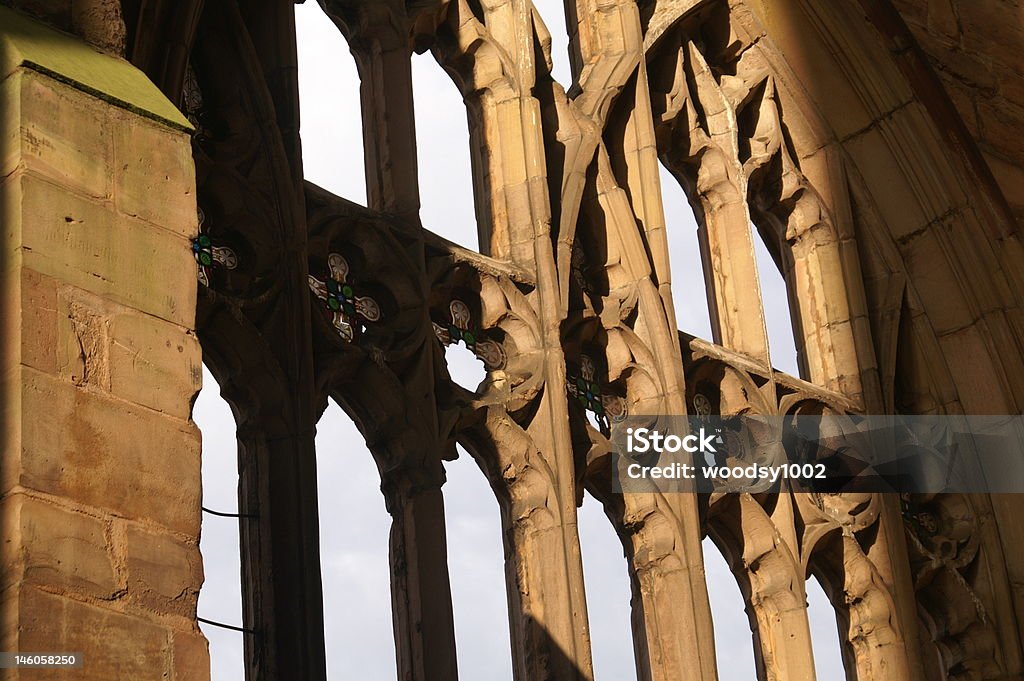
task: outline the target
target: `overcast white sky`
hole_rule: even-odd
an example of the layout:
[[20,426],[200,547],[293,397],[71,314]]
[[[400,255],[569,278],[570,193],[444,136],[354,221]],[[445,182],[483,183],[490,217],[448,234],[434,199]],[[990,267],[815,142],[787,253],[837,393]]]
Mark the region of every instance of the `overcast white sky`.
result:
[[[321,542],[329,678],[333,680],[392,681],[396,678],[390,608],[388,541],[390,518],[385,510],[375,466],[351,420],[333,403],[318,426],[317,447],[320,494]],[[483,476],[467,454],[447,467],[445,498],[460,677],[464,681],[508,681],[512,678],[498,506]],[[306,177],[337,194],[365,204],[357,72],[344,40],[312,0],[297,6],[303,149]],[[465,110],[455,87],[429,55],[413,58],[423,225],[465,246],[477,247]],[[597,681],[624,681],[635,678],[629,619],[629,584],[622,549],[599,505],[588,497],[579,519]],[[663,183],[673,262],[673,287],[680,326],[693,334],[711,338],[694,221],[683,192],[666,173]],[[755,678],[751,638],[738,587],[716,548],[704,542],[721,681],[749,681]],[[204,506],[217,510],[237,510],[234,421],[208,372],[193,414],[203,433]],[[241,623],[237,521],[205,515],[201,545],[207,575],[198,610],[201,617],[237,625]],[[759,257],[775,364],[797,374],[784,285],[761,247]],[[819,680],[843,678],[834,615],[814,580],[809,585]],[[210,646],[214,681],[243,681],[241,635],[203,624]],[[557,80],[569,84],[567,43],[560,0],[534,0],[553,34]],[[475,387],[483,370],[468,351],[452,349],[448,354],[451,372],[460,384]]]

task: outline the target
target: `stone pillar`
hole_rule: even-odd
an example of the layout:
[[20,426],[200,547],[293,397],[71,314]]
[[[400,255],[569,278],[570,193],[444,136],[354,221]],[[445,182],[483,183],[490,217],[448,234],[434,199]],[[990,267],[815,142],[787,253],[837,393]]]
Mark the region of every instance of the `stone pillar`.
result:
[[446,531],[442,491],[443,474],[437,476],[434,471],[419,473],[396,471],[386,476],[383,486],[393,521],[390,538],[391,586],[398,673],[400,679],[412,681],[457,681],[458,671],[453,608],[447,558]]
[[[193,331],[197,281],[188,243],[197,226],[188,123],[142,74],[127,63],[0,7],[0,338],[0,566],[0,651],[80,652],[85,665],[68,676],[85,681],[202,681],[209,678],[208,646],[196,623],[196,602],[203,575],[198,543],[200,524],[200,436],[190,417],[190,404],[201,383],[201,352]],[[44,678],[46,672],[4,671],[4,679]]]

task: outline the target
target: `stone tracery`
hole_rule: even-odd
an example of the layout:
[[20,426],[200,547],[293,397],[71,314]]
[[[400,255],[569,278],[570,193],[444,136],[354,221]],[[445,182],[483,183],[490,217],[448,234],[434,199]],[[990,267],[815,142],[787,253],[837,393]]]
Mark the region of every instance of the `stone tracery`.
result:
[[[593,677],[576,511],[587,489],[602,505],[629,559],[637,672],[642,681],[714,680],[713,634],[700,543],[709,534],[726,557],[747,601],[761,679],[814,679],[804,583],[817,576],[836,610],[849,679],[1010,679],[1022,674],[1020,568],[1011,558],[1015,502],[982,495],[892,496],[811,491],[788,484],[736,494],[613,493],[611,425],[626,415],[801,415],[1019,410],[1024,382],[1014,367],[1024,329],[1015,287],[1021,256],[1017,232],[989,202],[966,203],[963,194],[991,195],[988,180],[935,130],[936,104],[900,61],[872,3],[771,0],[579,0],[568,2],[574,81],[569,89],[551,79],[550,30],[530,0],[320,0],[348,41],[360,70],[369,206],[357,206],[303,182],[292,9],[288,3],[211,0],[170,4],[125,1],[131,59],[184,110],[191,125],[201,232],[190,245],[200,280],[197,329],[207,360],[237,412],[240,450],[240,512],[255,519],[242,530],[246,631],[247,679],[324,679],[316,505],[294,492],[315,486],[312,429],[328,398],[352,415],[373,454],[391,517],[392,588],[399,676],[406,681],[446,681],[458,678],[444,528],[444,463],[461,443],[485,473],[501,508],[516,681],[585,681]],[[458,86],[470,113],[480,252],[447,243],[420,223],[410,57],[429,50]],[[715,337],[701,340],[675,329],[659,163],[684,187],[698,220]],[[762,238],[785,279],[796,324],[802,379],[773,369],[753,245]],[[442,347],[462,342],[484,362],[488,376],[474,392],[451,382]],[[976,397],[966,363],[984,361],[992,396]],[[785,445],[770,433],[753,445],[769,460]],[[968,268],[977,253],[991,253],[995,268]],[[954,285],[936,286],[939,264],[956,273]]]

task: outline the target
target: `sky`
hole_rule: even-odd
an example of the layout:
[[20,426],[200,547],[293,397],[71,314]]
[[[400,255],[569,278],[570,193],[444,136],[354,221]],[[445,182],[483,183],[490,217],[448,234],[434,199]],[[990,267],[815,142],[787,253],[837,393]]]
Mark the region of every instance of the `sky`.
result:
[[[321,550],[329,680],[391,681],[396,678],[390,604],[388,536],[390,526],[373,461],[352,421],[333,402],[317,426],[318,477],[320,494]],[[512,681],[499,510],[486,480],[470,457],[465,453],[446,467],[445,504],[460,678],[464,681]],[[357,72],[344,40],[313,0],[296,6],[305,177],[342,197],[366,204]],[[461,97],[451,81],[429,54],[415,57],[413,63],[423,225],[427,228],[469,248],[477,248],[466,116]],[[624,681],[635,677],[629,615],[629,582],[622,547],[596,501],[588,497],[578,513],[596,680]],[[682,328],[700,337],[711,338],[694,218],[681,189],[666,171],[662,177],[677,318]],[[192,413],[203,434],[203,506],[223,512],[237,511],[237,469],[233,419],[211,375],[205,371],[203,388]],[[738,587],[717,549],[707,540],[704,550],[721,681],[749,681],[756,678],[750,630]],[[199,617],[237,626],[241,624],[238,521],[204,514],[201,545],[206,577],[199,601]],[[758,257],[775,365],[797,375],[784,283],[761,245]],[[807,588],[819,680],[843,678],[834,616],[818,584],[812,579]],[[203,624],[211,651],[212,681],[243,681],[241,634]],[[534,0],[554,38],[555,79],[569,85],[568,48],[560,0]],[[484,373],[481,364],[463,347],[448,349],[449,368],[455,381],[474,389]]]

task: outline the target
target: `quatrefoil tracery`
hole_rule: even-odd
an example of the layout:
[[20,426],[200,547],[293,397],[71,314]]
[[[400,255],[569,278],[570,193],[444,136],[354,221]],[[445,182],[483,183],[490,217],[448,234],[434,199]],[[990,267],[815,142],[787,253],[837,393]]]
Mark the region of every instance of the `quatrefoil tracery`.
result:
[[[210,287],[210,274],[214,266],[220,266],[229,270],[235,270],[238,265],[238,257],[231,248],[215,245],[208,235],[201,232],[191,241],[191,249],[198,266],[197,278],[205,287]],[[205,217],[201,209],[198,214],[199,226],[202,230]]]
[[480,359],[488,370],[496,370],[501,369],[505,366],[507,358],[505,351],[501,344],[484,337],[484,332],[473,326],[470,308],[466,303],[455,298],[449,305],[449,310],[451,322],[445,326],[433,322],[434,333],[445,346],[461,342]]
[[587,355],[580,355],[580,374],[567,374],[567,384],[568,392],[587,410],[593,413],[600,425],[602,433],[606,435],[610,432],[610,424],[620,422],[626,417],[627,412],[625,400],[617,395],[607,393],[604,386],[596,379],[596,367],[594,361]]
[[308,275],[309,288],[322,302],[332,317],[332,324],[345,342],[352,342],[358,334],[364,330],[365,326],[363,322],[378,322],[382,316],[379,304],[371,297],[358,295],[352,284],[348,281],[350,270],[348,263],[344,257],[337,253],[332,253],[327,257],[330,276],[323,281],[312,275]]

